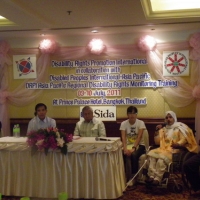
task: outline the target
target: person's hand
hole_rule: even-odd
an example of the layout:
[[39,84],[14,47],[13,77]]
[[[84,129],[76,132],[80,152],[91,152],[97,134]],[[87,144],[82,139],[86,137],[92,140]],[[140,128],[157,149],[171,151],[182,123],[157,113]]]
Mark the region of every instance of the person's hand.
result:
[[136,148],[133,148],[129,151],[131,151],[131,154],[136,151]]
[[162,127],[162,125],[160,124],[156,126],[156,131],[160,130]]
[[124,154],[128,156],[132,156],[131,155],[134,150],[132,152],[132,148],[131,150],[126,150],[128,149],[124,150]]
[[124,155],[127,155],[128,154],[128,150],[126,149],[123,150]]
[[183,146],[179,145],[181,144],[175,143],[172,141],[171,147],[175,149],[179,149]]

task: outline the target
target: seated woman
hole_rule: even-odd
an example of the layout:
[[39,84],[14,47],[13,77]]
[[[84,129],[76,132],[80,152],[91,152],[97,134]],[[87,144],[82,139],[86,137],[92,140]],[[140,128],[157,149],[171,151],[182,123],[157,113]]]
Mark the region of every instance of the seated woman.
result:
[[28,125],[28,128],[27,133],[29,133],[31,131],[38,131],[36,130],[43,128],[41,129],[50,128],[56,128],[56,122],[55,120],[51,118],[46,116],[47,111],[47,107],[46,105],[42,103],[38,103],[35,107],[35,114],[34,112],[35,117],[31,119]]
[[137,120],[137,115],[138,111],[136,107],[132,106],[131,106],[127,108],[127,113],[128,119],[122,122],[120,128],[123,146],[123,151],[125,156],[126,162],[126,166],[127,166],[127,163],[131,163],[131,167],[127,167],[126,168],[126,171],[127,181],[132,178],[133,174],[137,173],[138,169],[138,161],[140,156],[145,153],[145,145],[142,135],[143,137],[143,132],[146,128],[144,122],[138,119]]
[[[160,143],[160,147],[152,150],[147,154],[150,162],[149,165],[148,173],[148,177],[146,181],[149,184],[155,185],[159,185],[163,177],[163,175],[166,170],[169,163],[172,162],[172,155],[173,151],[174,153],[179,151],[178,147],[181,146],[185,146],[189,152],[196,152],[198,151],[198,147],[192,131],[188,126],[180,122],[177,122],[177,118],[175,113],[172,111],[168,111],[167,110],[165,119],[166,125],[167,126],[156,131],[155,136],[159,137]],[[157,128],[161,128],[158,125]]]

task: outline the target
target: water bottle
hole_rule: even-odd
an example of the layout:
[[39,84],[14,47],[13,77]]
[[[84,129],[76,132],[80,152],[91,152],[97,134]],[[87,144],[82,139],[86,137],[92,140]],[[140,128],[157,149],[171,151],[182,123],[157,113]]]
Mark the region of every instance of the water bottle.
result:
[[20,137],[20,127],[18,123],[16,126],[16,136],[14,137]]
[[16,137],[16,125],[14,125],[13,128],[13,137]]

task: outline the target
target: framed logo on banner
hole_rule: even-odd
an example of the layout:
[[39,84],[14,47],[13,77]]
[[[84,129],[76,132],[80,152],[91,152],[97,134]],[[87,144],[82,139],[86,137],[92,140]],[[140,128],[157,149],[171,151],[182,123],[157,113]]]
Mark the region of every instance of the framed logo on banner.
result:
[[33,79],[37,77],[36,70],[36,55],[13,55],[13,69],[14,79]]
[[189,76],[189,52],[188,50],[184,50],[182,51],[164,51],[163,54],[163,76]]

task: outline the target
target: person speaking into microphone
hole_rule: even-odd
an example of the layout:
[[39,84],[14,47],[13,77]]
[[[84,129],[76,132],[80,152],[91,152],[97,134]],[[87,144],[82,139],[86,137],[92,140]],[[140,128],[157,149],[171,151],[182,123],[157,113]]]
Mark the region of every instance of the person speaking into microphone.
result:
[[89,106],[85,106],[82,110],[82,115],[84,119],[76,123],[76,128],[75,126],[74,134],[75,136],[88,137],[106,137],[106,132],[105,128],[104,123],[93,116],[93,109]]

